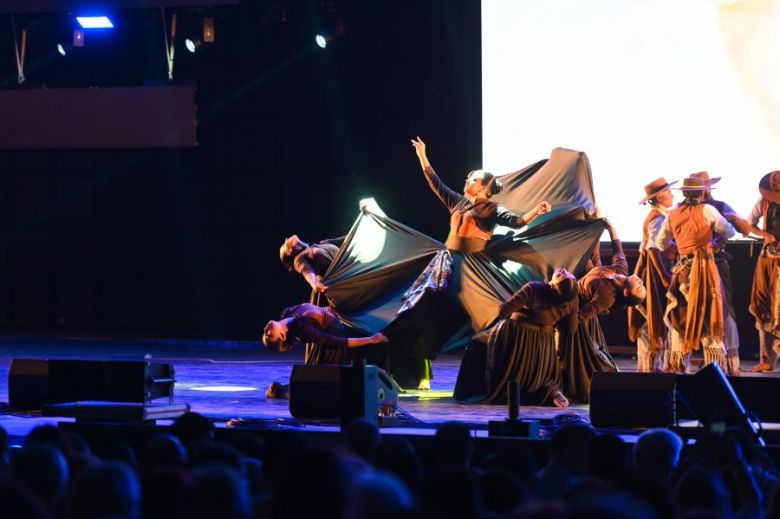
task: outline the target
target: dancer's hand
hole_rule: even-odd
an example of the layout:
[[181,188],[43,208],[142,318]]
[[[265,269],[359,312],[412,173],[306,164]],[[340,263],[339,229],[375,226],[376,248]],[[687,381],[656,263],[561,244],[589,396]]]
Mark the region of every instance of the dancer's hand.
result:
[[423,158],[427,157],[426,150],[426,145],[418,135],[415,139],[411,139],[412,144],[418,157],[422,160]]
[[389,342],[388,338],[385,335],[381,333],[376,333],[370,337],[370,342],[371,344],[375,344]]
[[774,235],[768,232],[764,232],[762,235],[763,239],[765,245],[770,245],[774,244],[778,241],[777,240]]
[[547,213],[551,211],[552,207],[550,203],[546,201],[544,201],[539,204],[538,205],[536,209],[537,215],[542,215]]

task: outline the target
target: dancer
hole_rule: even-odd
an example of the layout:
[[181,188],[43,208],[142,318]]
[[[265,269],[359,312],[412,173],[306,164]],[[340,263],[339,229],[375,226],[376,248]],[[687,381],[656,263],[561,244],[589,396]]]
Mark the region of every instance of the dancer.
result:
[[493,235],[493,230],[496,224],[514,228],[520,228],[531,223],[536,217],[551,211],[551,206],[547,201],[542,202],[535,208],[521,216],[515,214],[494,202],[490,201],[491,196],[500,192],[503,184],[491,173],[483,170],[474,170],[468,174],[462,195],[454,191],[444,184],[434,171],[427,157],[426,144],[418,137],[411,140],[429,186],[450,211],[450,232],[446,241],[449,250],[465,252],[483,252]]
[[675,241],[681,257],[674,268],[669,290],[665,320],[672,330],[671,341],[670,370],[677,372],[690,371],[690,352],[703,346],[705,364],[718,363],[724,371],[734,375],[739,374],[739,359],[727,354],[724,342],[725,330],[725,296],[722,280],[713,256],[713,250],[719,246],[712,243],[714,238],[727,239],[735,234],[735,230],[716,208],[704,202],[704,194],[710,187],[706,181],[700,178],[690,176],[685,178],[681,189],[685,198],[681,204],[670,212],[658,235],[657,246],[662,251],[668,250]]
[[302,276],[315,292],[321,293],[326,291],[328,287],[322,283],[322,278],[327,271],[346,236],[321,241],[315,244],[310,245],[303,241],[294,233],[285,240],[279,250],[280,260],[290,272],[296,271]]
[[[285,308],[279,321],[270,320],[264,328],[262,342],[270,351],[283,352],[290,350],[297,343],[307,343],[307,354],[304,361],[308,365],[332,364],[339,365],[350,363],[348,349],[385,342],[389,339],[379,332],[371,336],[355,338],[346,336],[344,328],[338,316],[328,308],[320,307],[307,303]],[[289,385],[274,380],[266,392],[266,398],[285,399],[289,397]]]
[[617,371],[617,367],[608,350],[605,337],[598,319],[599,314],[607,314],[616,307],[621,308],[634,306],[644,301],[646,292],[642,279],[635,275],[629,275],[627,263],[621,242],[613,225],[605,219],[604,221],[612,242],[613,256],[611,265],[593,267],[578,281],[579,289],[579,325],[574,333],[560,333],[559,354],[562,363],[563,391],[568,397],[578,401],[589,401],[591,377],[595,371]]
[[296,343],[312,343],[318,345],[322,351],[321,355],[316,355],[306,361],[307,364],[348,364],[347,348],[355,348],[377,343],[387,342],[387,338],[380,332],[367,337],[347,337],[344,328],[337,315],[329,308],[320,307],[307,303],[285,308],[279,321],[271,320],[265,326],[262,339],[263,343],[269,350],[279,352],[289,351]]
[[[737,371],[739,367],[739,335],[736,322],[736,314],[733,304],[732,293],[733,293],[729,261],[731,257],[725,249],[727,239],[716,235],[713,240],[711,247],[713,257],[721,279],[724,293],[724,343],[730,362]],[[712,196],[713,185],[720,181],[720,177],[710,178],[708,172],[702,171],[689,176],[700,179],[706,184],[706,189],[702,192],[703,202],[715,207],[726,220],[738,231],[747,237],[753,230],[753,226],[746,220],[738,215],[736,211],[727,203],[723,201],[715,200]]]
[[759,335],[760,349],[760,363],[749,371],[756,372],[773,372],[780,348],[780,284],[777,280],[780,276],[780,249],[777,244],[780,234],[780,171],[773,171],[763,176],[758,186],[761,197],[752,210],[749,221],[752,226],[757,226],[759,220],[763,220],[761,233],[755,232],[764,238],[764,245],[758,259],[754,275],[749,310],[755,318]]
[[678,181],[668,182],[662,177],[644,186],[645,196],[639,204],[649,203],[651,207],[643,225],[642,240],[639,250],[639,256],[634,273],[643,280],[647,295],[644,303],[628,308],[628,330],[630,339],[637,342],[637,372],[667,371],[669,350],[669,330],[663,318],[666,306],[666,294],[671,278],[671,267],[677,252],[673,247],[663,253],[657,248],[656,240],[661,227],[673,204],[673,194],[670,187]]
[[573,334],[577,326],[577,284],[575,276],[564,269],[560,268],[555,270],[550,282],[529,282],[501,305],[499,319],[487,334],[487,343],[475,340],[469,345],[463,359],[453,395],[457,400],[485,404],[505,404],[507,399],[507,382],[519,381],[522,402],[526,405],[553,405],[565,408],[569,403],[561,391],[561,373],[555,348],[555,328],[560,327]]

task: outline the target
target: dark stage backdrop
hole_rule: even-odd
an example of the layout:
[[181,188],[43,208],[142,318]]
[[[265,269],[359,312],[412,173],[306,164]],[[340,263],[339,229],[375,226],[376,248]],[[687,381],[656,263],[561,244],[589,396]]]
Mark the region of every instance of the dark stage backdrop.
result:
[[[277,316],[282,307],[308,299],[307,284],[284,271],[278,259],[278,246],[293,231],[309,242],[345,233],[357,216],[359,198],[373,195],[389,216],[441,240],[448,227],[448,213],[427,187],[408,139],[418,134],[428,141],[430,158],[442,177],[459,189],[467,170],[481,166],[480,4],[474,1],[244,1],[240,5],[218,7],[204,13],[215,16],[217,42],[192,54],[177,48],[176,78],[197,80],[198,147],[191,149],[145,150],[0,151],[0,328],[1,332],[95,333],[255,338],[267,319]],[[141,85],[144,80],[166,78],[165,58],[159,10],[120,11],[117,31],[100,35],[87,34],[86,47],[61,58],[53,45],[69,35],[64,15],[20,15],[16,25],[28,27],[27,81],[34,86],[65,87]],[[0,28],[0,87],[12,88],[16,75],[10,28]],[[324,51],[314,46],[313,37],[318,22],[339,20],[343,19],[343,34]],[[178,38],[197,33],[203,10],[180,10]],[[522,157],[517,168],[545,157]]]

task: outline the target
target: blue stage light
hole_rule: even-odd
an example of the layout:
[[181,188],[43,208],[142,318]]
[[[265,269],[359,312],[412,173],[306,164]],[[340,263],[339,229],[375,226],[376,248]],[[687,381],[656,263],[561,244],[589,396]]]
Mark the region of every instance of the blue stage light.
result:
[[106,16],[80,16],[75,18],[83,29],[102,29],[113,28],[114,26],[111,20]]

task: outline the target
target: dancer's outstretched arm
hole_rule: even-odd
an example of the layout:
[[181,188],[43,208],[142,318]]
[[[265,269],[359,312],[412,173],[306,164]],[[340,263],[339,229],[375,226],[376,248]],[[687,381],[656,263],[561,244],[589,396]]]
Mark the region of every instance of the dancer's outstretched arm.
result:
[[429,185],[434,192],[447,207],[451,211],[464,197],[447,186],[438,176],[433,169],[427,157],[426,145],[419,136],[415,139],[412,139],[411,142],[414,148],[427,181]]

